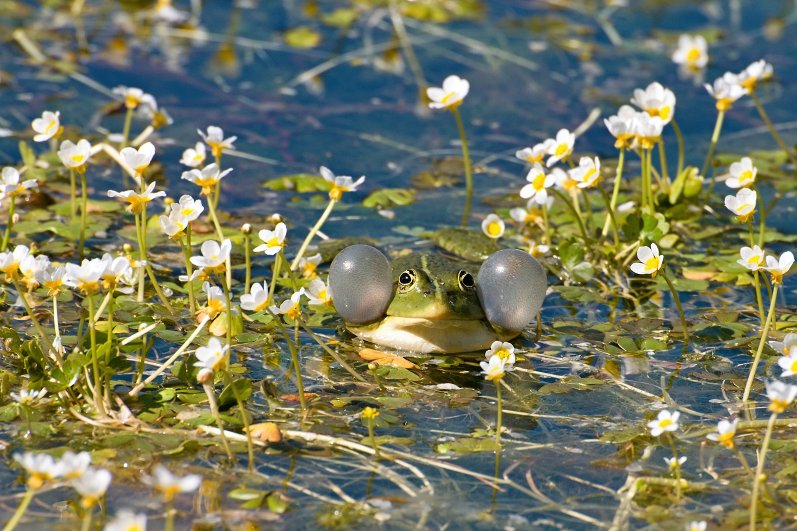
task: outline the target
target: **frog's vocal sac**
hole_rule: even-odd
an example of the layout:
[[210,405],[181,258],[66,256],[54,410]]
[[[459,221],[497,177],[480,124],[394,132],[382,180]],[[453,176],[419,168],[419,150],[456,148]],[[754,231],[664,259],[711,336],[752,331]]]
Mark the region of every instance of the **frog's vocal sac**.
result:
[[521,250],[505,249],[490,255],[481,265],[453,260],[431,253],[414,253],[398,258],[391,263],[381,251],[369,245],[352,245],[339,253],[330,266],[329,287],[334,305],[349,330],[357,336],[382,346],[422,353],[459,353],[488,349],[494,340],[506,341],[520,334],[539,312],[546,294],[547,282],[545,271],[536,259]]

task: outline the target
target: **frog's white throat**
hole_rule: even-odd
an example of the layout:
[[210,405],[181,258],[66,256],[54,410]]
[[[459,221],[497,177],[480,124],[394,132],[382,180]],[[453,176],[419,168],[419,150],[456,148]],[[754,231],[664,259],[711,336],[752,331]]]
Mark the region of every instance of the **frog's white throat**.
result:
[[348,329],[356,335],[373,343],[397,349],[423,353],[458,353],[485,350],[496,340],[507,341],[519,333],[500,334],[492,328],[486,320],[464,319],[435,320],[413,317],[388,316],[375,324],[361,326],[347,325]]

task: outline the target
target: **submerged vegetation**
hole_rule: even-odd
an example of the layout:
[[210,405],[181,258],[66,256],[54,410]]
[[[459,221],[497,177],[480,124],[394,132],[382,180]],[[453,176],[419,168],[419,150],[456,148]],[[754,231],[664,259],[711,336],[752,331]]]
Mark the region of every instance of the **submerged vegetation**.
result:
[[[7,491],[3,493],[5,529],[62,522],[81,529],[220,528],[275,522],[304,527],[594,527],[621,529],[646,523],[692,529],[783,526],[794,519],[794,400],[797,395],[797,317],[792,272],[797,150],[779,121],[778,88],[793,85],[777,77],[781,55],[765,50],[736,72],[713,72],[726,50],[715,27],[655,36],[653,54],[688,87],[678,92],[654,79],[597,98],[601,106],[577,127],[545,108],[533,106],[545,131],[484,125],[527,116],[479,92],[506,65],[555,80],[559,73],[473,35],[468,21],[487,18],[486,6],[474,1],[304,2],[294,22],[272,42],[236,36],[253,5],[235,5],[226,36],[201,27],[229,9],[195,2],[49,2],[45,8],[0,1],[15,22],[5,54],[43,86],[4,128],[0,257],[2,292],[0,403]],[[538,321],[512,342],[496,341],[486,353],[424,355],[372,346],[346,332],[328,288],[328,264],[344,246],[368,239],[395,257],[430,247],[478,262],[500,248],[522,249],[545,265],[550,287]],[[293,63],[279,71],[279,93],[286,98],[324,98],[324,75],[340,68],[368,66],[367,82],[400,75],[407,90],[393,124],[380,115],[393,92],[371,93],[343,74],[342,121],[307,115],[315,140],[298,146],[275,115],[308,111],[252,103],[246,82],[231,86],[243,68],[236,50],[287,54],[316,64],[298,74]],[[500,23],[505,31],[532,35],[532,54],[570,53],[585,76],[630,47],[612,20],[632,9],[623,2],[559,1]],[[219,43],[207,66],[213,104],[245,109],[213,111],[205,99],[189,110],[167,83],[156,91],[104,81],[101,69],[132,62],[128,44],[157,50],[172,71],[184,65],[185,43]],[[756,147],[740,146],[735,116],[756,132]],[[404,131],[406,115],[435,127],[434,136]],[[21,76],[0,92],[0,105],[9,108]],[[327,56],[319,50],[333,30],[342,48]],[[116,17],[113,32],[97,29],[109,12]],[[265,116],[271,129],[263,133],[248,123]],[[558,86],[565,107],[579,96]],[[365,43],[353,52],[343,51],[349,39]],[[57,94],[68,82],[81,96]],[[399,152],[413,162],[385,162]],[[764,30],[781,36],[775,18]],[[254,113],[236,122],[224,113]],[[400,185],[384,176],[386,167],[401,179]],[[252,179],[265,180],[256,199]],[[463,247],[451,234],[470,235]],[[199,83],[185,71],[175,79]]]

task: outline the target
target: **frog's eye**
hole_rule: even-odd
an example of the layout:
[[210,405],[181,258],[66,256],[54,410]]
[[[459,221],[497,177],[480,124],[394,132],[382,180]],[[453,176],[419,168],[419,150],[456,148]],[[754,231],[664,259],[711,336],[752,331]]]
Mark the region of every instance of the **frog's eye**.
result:
[[417,275],[414,270],[408,270],[401,273],[399,277],[399,282],[400,286],[406,288],[410,286],[416,281]]
[[460,270],[458,274],[458,279],[460,287],[464,289],[469,289],[475,287],[475,281],[472,275],[466,271]]
[[330,266],[329,281],[330,294],[337,311],[346,322],[357,324],[372,322],[384,316],[393,294],[392,268],[386,256],[380,250],[368,245],[354,245],[346,248],[337,255]]
[[492,325],[512,331],[521,331],[531,322],[539,311],[546,294],[547,282],[545,271],[538,261],[526,253],[515,249],[505,249],[492,254],[482,265],[477,276],[477,294],[486,317]]

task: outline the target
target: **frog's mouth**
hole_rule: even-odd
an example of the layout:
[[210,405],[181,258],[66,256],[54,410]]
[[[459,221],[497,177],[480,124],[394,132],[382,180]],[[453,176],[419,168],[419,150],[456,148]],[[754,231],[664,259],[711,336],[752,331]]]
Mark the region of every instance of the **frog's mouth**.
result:
[[388,316],[374,324],[362,326],[347,325],[348,329],[358,336],[374,343],[397,349],[423,353],[457,353],[487,350],[493,341],[500,340],[505,341],[517,336],[520,332],[498,332],[484,319],[432,319],[417,317]]

